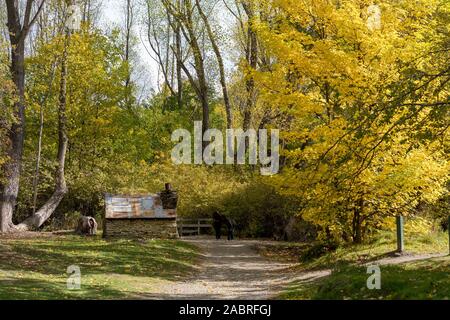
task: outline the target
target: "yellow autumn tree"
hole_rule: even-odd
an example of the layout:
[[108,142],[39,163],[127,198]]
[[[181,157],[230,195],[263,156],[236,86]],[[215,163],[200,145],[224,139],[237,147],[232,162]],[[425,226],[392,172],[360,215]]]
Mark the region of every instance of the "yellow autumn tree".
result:
[[260,41],[272,53],[274,62],[267,71],[258,73],[256,77],[261,97],[272,109],[282,111],[290,121],[283,123],[284,155],[288,162],[281,176],[274,180],[281,192],[298,197],[303,204],[299,211],[303,218],[318,226],[322,237],[360,242],[390,216],[414,214],[419,203],[435,201],[446,192],[445,184],[449,177],[448,145],[449,93],[448,44],[450,3],[444,0],[395,1],[341,0],[260,0],[260,4],[271,14],[271,19],[255,23]]

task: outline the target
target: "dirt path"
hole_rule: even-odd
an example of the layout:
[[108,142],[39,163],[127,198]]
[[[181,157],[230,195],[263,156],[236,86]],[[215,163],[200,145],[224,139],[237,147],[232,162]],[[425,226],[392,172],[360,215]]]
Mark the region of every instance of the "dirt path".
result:
[[406,255],[394,256],[386,257],[372,262],[368,262],[363,265],[373,265],[373,264],[381,266],[386,265],[396,265],[411,262],[430,259],[433,258],[445,257],[448,254],[404,254]]
[[163,283],[158,288],[158,293],[148,294],[143,298],[161,299],[269,299],[275,296],[292,281],[299,280],[310,280],[328,275],[330,271],[324,271],[296,273],[290,270],[293,264],[276,262],[267,259],[258,254],[253,248],[257,241],[250,240],[229,242],[225,240],[218,241],[210,239],[195,239],[187,241],[203,249],[204,260],[197,275],[193,278],[182,282],[171,282]]
[[[254,300],[263,299],[270,299],[275,297],[290,284],[296,281],[306,282],[330,275],[332,270],[306,271],[296,271],[292,268],[296,264],[290,263],[277,262],[266,258],[257,253],[254,249],[257,244],[262,244],[262,241],[254,240],[229,241],[223,240],[217,241],[210,238],[194,238],[186,241],[195,245],[203,250],[203,260],[196,275],[187,280],[178,282],[170,281],[162,281],[151,293],[141,294],[136,298],[153,299],[177,299],[196,300],[219,299],[235,299],[239,300],[250,299]],[[363,265],[375,264],[379,265],[396,264],[437,257],[442,255],[422,254],[424,255],[408,255],[396,257],[386,257]],[[270,243],[264,240],[265,244]]]

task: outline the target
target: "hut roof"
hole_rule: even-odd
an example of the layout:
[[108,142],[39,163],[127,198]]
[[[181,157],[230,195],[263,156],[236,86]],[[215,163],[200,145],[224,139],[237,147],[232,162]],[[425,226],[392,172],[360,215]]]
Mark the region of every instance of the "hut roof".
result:
[[161,199],[160,194],[132,195],[117,195],[105,194],[105,219],[165,219],[176,218],[176,209],[164,209]]

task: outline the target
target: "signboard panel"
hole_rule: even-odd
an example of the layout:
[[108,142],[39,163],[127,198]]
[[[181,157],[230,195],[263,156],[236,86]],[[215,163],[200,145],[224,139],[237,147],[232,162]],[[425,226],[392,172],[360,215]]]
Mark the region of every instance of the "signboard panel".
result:
[[110,219],[136,219],[149,218],[147,219],[157,218],[161,219],[168,218],[176,218],[176,209],[164,209],[162,203],[161,198],[159,194],[139,195],[111,195],[107,194],[105,197],[105,218]]

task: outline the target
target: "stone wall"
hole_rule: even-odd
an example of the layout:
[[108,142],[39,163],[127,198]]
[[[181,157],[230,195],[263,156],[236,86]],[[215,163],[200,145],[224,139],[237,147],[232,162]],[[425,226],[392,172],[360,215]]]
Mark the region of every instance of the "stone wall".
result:
[[103,229],[103,235],[108,238],[112,237],[123,238],[142,238],[149,239],[153,238],[162,239],[175,239],[179,237],[178,235],[176,219],[105,219]]

